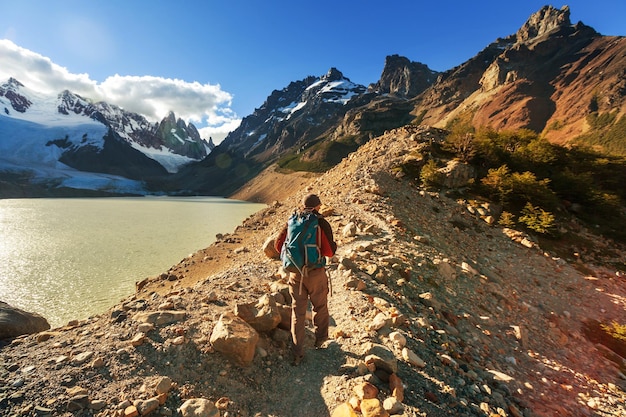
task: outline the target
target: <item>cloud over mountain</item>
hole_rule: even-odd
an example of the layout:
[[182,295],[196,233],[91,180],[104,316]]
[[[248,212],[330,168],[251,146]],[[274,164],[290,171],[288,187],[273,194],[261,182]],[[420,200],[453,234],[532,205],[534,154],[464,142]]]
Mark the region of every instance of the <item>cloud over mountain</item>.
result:
[[212,137],[217,144],[232,130],[238,126],[240,120],[230,107],[232,98],[231,94],[222,90],[220,84],[209,84],[152,76],[128,76],[115,74],[100,82],[91,79],[89,74],[73,74],[66,68],[56,64],[46,57],[21,47],[4,38],[0,43],[0,58],[3,64],[0,68],[0,79],[5,81],[11,77],[18,77],[23,84],[35,90],[48,93],[58,93],[66,89],[96,101],[105,101],[115,103],[126,110],[138,113],[153,121],[160,120],[174,109],[179,117],[198,126],[201,137]]

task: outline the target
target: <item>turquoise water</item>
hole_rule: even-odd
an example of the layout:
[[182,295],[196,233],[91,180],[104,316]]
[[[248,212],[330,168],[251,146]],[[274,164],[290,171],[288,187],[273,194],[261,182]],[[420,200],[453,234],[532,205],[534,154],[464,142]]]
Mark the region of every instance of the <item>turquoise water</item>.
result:
[[53,328],[65,325],[69,320],[82,319],[103,312],[134,292],[135,282],[164,272],[190,254],[208,246],[215,241],[215,234],[232,232],[244,219],[265,206],[217,197],[174,198],[170,197],[135,198],[31,199],[14,199],[0,200],[0,300],[16,307],[43,315]]

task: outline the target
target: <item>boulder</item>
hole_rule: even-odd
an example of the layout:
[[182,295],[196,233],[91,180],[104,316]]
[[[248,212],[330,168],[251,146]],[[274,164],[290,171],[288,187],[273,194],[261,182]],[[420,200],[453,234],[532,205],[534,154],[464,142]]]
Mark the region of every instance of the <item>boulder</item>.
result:
[[134,316],[134,320],[141,323],[145,323],[152,324],[158,326],[165,325],[184,320],[186,316],[186,311],[172,311],[166,310],[164,311],[157,311],[143,312],[139,313]]
[[377,369],[383,370],[389,374],[397,373],[398,369],[397,360],[393,352],[383,345],[372,343],[365,343],[365,363],[369,365],[374,365],[376,370]]
[[457,188],[466,186],[475,178],[476,174],[475,169],[472,165],[455,160],[450,160],[445,167],[442,168],[438,171],[442,174],[443,180],[441,185],[448,188]]
[[36,333],[50,329],[50,325],[46,319],[39,314],[27,312],[18,308],[13,307],[6,303],[0,301],[0,339],[7,339],[16,337],[22,335]]
[[267,238],[263,245],[263,251],[266,256],[271,259],[277,259],[281,258],[279,253],[275,248],[275,241],[276,241],[275,237],[272,236]]
[[193,398],[187,400],[183,403],[179,409],[180,415],[184,417],[220,417],[220,412],[213,402],[207,399],[201,398]]
[[222,314],[211,334],[210,341],[214,349],[240,365],[249,366],[253,360],[259,337],[259,333],[242,319],[231,312],[227,312]]
[[363,417],[389,417],[388,413],[383,407],[382,403],[376,398],[371,399],[366,399],[362,400],[360,406]]
[[350,404],[346,403],[343,403],[333,410],[331,417],[357,417],[358,415]]
[[268,295],[264,295],[259,299],[257,303],[238,304],[235,308],[235,314],[244,320],[254,328],[257,332],[267,332],[277,327],[281,322],[281,314],[274,299]]

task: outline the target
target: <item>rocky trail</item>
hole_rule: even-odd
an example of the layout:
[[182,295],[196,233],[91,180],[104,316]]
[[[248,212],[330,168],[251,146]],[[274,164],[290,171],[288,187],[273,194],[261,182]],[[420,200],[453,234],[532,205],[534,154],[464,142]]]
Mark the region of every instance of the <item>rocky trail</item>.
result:
[[[42,333],[17,338],[0,348],[0,415],[5,416],[276,416],[575,416],[626,416],[626,362],[617,353],[589,340],[584,330],[589,321],[626,323],[626,281],[622,273],[607,266],[626,259],[624,250],[598,241],[596,252],[561,257],[543,250],[532,237],[490,224],[492,207],[417,188],[397,168],[420,142],[433,133],[426,128],[404,127],[372,140],[322,176],[307,179],[307,187],[289,187],[287,174],[266,175],[263,182],[248,187],[269,206],[248,218],[236,230],[188,257],[159,276],[139,282],[137,292],[103,314]],[[329,298],[331,339],[320,349],[313,348],[313,332],[304,362],[294,368],[289,361],[290,336],[284,323],[289,299],[279,261],[266,256],[264,247],[307,191],[318,192],[340,248],[328,267],[334,294]],[[275,191],[258,196],[265,186]],[[284,186],[276,193],[279,180]]]

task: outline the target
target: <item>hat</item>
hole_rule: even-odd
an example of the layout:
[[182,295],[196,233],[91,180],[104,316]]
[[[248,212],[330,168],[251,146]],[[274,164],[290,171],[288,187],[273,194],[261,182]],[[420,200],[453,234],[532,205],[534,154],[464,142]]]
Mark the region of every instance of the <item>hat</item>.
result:
[[309,194],[304,197],[302,201],[302,205],[306,208],[314,208],[321,205],[321,201],[319,197],[317,195],[313,194]]

